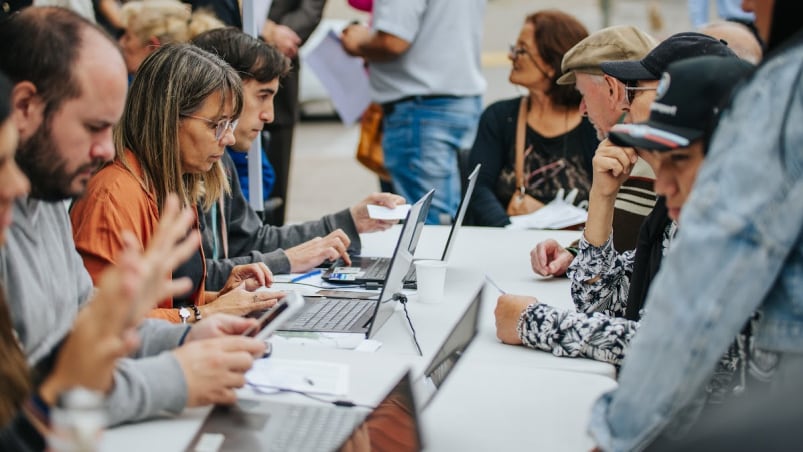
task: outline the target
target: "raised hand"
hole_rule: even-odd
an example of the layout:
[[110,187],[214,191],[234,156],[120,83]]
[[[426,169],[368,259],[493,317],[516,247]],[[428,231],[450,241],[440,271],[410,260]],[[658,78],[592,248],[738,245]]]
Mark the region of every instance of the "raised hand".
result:
[[264,341],[245,336],[226,336],[216,338],[193,341],[184,345],[173,351],[184,374],[188,390],[187,406],[199,406],[211,404],[233,404],[237,399],[235,389],[241,387],[245,384],[244,373],[248,371],[253,364],[254,359],[263,356],[265,349]]
[[613,145],[608,138],[599,144],[592,162],[593,170],[592,190],[598,195],[608,197],[615,197],[622,184],[626,181],[638,159],[636,151],[632,148],[621,147]]
[[118,264],[109,268],[101,275],[95,295],[79,312],[72,329],[60,350],[53,370],[42,385],[41,394],[46,398],[53,398],[62,391],[78,386],[105,392],[111,388],[116,360],[129,354],[138,347],[139,342],[136,327],[142,319],[160,300],[178,295],[190,289],[191,283],[187,278],[172,280],[171,275],[176,266],[188,258],[199,244],[200,236],[197,231],[187,234],[195,217],[190,209],[180,209],[177,197],[170,195],[166,200],[159,226],[146,250],[143,254],[134,235],[127,232],[123,235],[124,246]]

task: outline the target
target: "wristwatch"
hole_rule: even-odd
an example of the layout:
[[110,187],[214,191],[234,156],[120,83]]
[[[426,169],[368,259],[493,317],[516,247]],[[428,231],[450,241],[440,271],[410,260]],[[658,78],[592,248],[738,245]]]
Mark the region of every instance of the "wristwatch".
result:
[[195,322],[197,322],[201,320],[202,319],[202,315],[200,310],[197,305],[192,305],[191,308],[194,312],[195,316]]
[[184,324],[188,323],[188,320],[192,314],[192,312],[189,308],[185,307],[181,307],[178,311],[179,315],[181,319],[181,323],[185,323]]

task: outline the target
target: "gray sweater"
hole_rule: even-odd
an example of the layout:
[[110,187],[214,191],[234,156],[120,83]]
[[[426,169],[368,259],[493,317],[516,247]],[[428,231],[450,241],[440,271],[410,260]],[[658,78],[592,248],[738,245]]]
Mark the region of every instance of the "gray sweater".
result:
[[[68,333],[77,314],[80,305],[88,300],[93,291],[92,281],[75,249],[68,214],[62,202],[53,203],[21,198],[15,202],[13,223],[8,232],[6,245],[0,251],[0,279],[5,289],[15,328],[23,344],[31,367],[46,358]],[[187,327],[156,320],[147,320],[140,326],[141,346],[135,357],[119,360],[114,377],[114,387],[107,399],[109,423],[114,424],[151,417],[163,411],[180,412],[186,404],[187,388],[183,373],[175,357],[168,351],[176,347]]]
[[[300,224],[280,226],[264,225],[259,216],[248,203],[241,190],[234,163],[226,151],[221,160],[231,186],[231,194],[224,197],[222,215],[219,202],[215,209],[200,216],[207,270],[206,289],[213,291],[220,290],[235,265],[259,262],[265,262],[274,274],[290,273],[290,263],[282,248],[289,248],[319,236],[324,236],[339,228],[343,230],[351,240],[350,253],[358,254],[361,246],[360,239],[349,209],[325,216],[319,220],[311,221]],[[223,248],[221,220],[225,220],[228,242],[228,258],[224,258]],[[219,259],[213,259],[215,249],[218,250]],[[215,227],[211,226],[216,219]]]

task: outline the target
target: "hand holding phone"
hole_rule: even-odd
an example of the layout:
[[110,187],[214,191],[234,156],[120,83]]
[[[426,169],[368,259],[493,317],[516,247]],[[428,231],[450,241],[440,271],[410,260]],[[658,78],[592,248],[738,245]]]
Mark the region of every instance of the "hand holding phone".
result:
[[276,305],[259,316],[257,326],[250,328],[242,334],[246,336],[251,336],[261,340],[265,340],[285,322],[294,316],[304,305],[304,299],[298,292],[287,292],[285,297],[278,301]]

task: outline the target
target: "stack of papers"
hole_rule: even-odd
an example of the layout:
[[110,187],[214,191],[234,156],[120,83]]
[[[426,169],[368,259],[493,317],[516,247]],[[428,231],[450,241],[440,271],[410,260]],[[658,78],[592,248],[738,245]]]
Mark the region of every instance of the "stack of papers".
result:
[[246,381],[251,385],[256,386],[263,391],[277,390],[284,389],[318,394],[342,396],[348,394],[349,384],[349,368],[347,364],[327,362],[280,359],[271,357],[255,361],[253,367],[245,375]]
[[561,229],[585,223],[587,219],[587,211],[558,198],[541,208],[530,214],[510,217],[511,224],[506,227],[513,229]]

